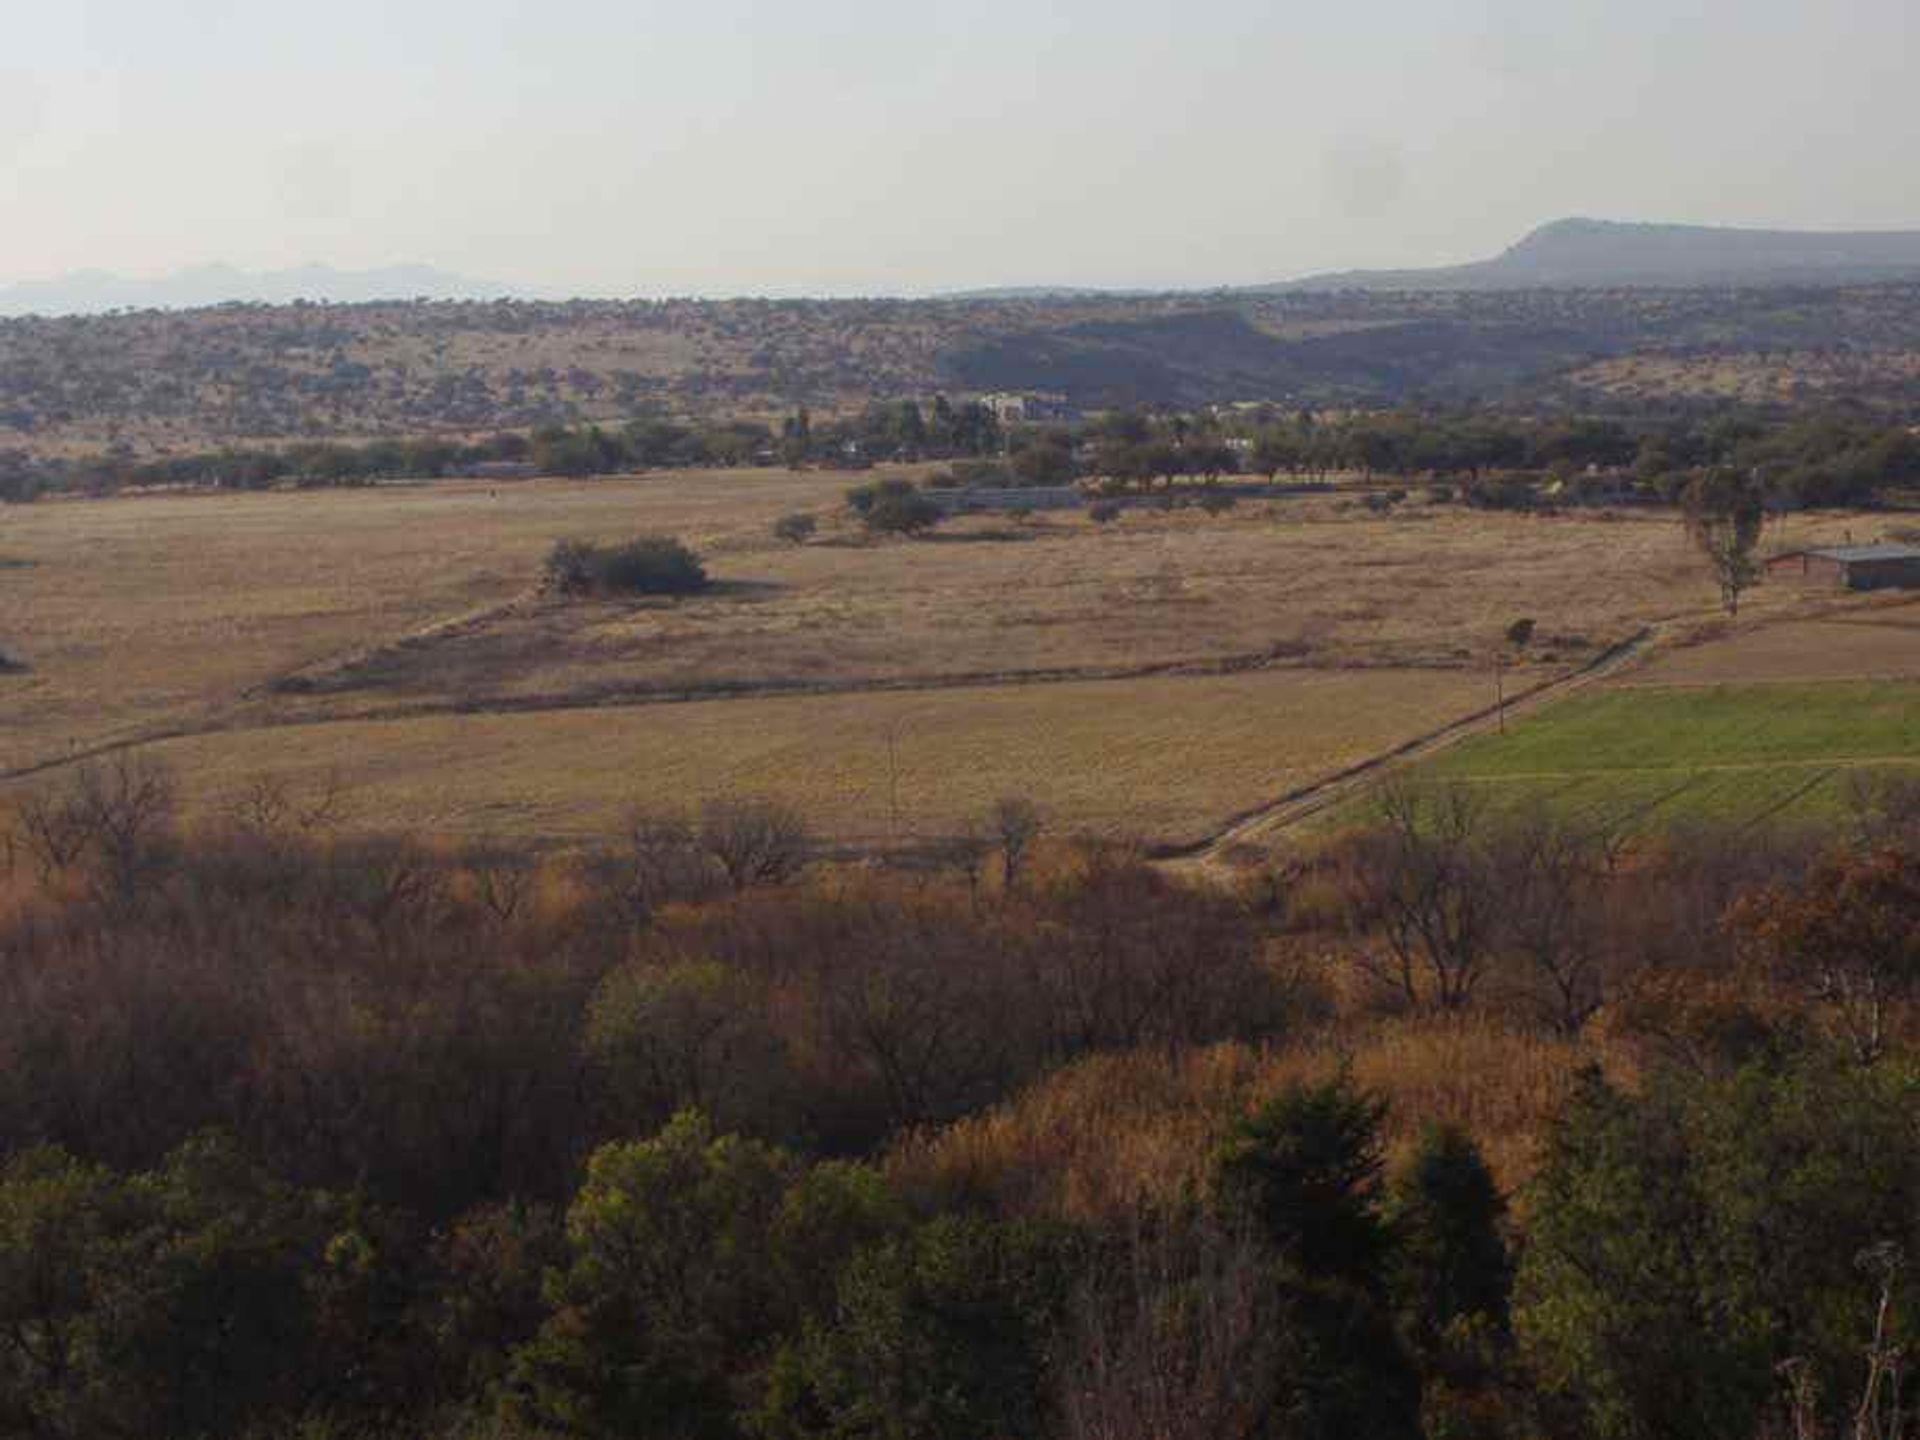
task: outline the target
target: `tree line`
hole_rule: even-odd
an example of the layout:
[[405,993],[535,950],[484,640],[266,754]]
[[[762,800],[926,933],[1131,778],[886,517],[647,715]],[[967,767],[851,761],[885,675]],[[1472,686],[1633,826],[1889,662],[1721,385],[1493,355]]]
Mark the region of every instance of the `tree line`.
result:
[[1504,507],[1537,503],[1544,497],[1670,500],[1702,470],[1731,469],[1755,477],[1772,504],[1794,507],[1872,504],[1884,492],[1920,484],[1920,438],[1904,427],[1844,413],[1783,420],[1756,416],[1642,420],[1416,410],[1285,413],[1273,407],[1193,411],[1117,410],[1072,423],[1003,425],[983,402],[876,402],[852,415],[819,419],[802,408],[774,426],[746,419],[697,422],[642,418],[620,425],[556,425],[463,443],[434,437],[227,448],[142,460],[123,450],[70,459],[35,458],[23,451],[0,451],[0,500],[25,501],[47,492],[106,493],[131,486],[206,486],[250,490],[284,484],[362,484],[384,479],[435,478],[498,464],[550,475],[585,476],[653,469],[778,464],[858,469],[877,463],[952,460],[956,484],[1057,485],[1097,476],[1121,487],[1240,475],[1308,482],[1338,475],[1451,484],[1472,502]]

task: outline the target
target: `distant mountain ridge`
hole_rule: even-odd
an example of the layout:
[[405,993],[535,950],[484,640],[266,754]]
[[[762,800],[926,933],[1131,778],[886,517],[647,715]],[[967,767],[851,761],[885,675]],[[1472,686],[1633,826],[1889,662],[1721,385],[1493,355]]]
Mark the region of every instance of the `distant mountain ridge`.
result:
[[511,287],[464,277],[424,265],[401,265],[363,270],[340,270],[320,263],[276,271],[248,271],[222,264],[207,264],[149,278],[132,278],[97,269],[76,271],[60,277],[0,287],[0,316],[97,314],[120,309],[192,309],[234,302],[286,304],[299,300],[339,303],[410,299],[453,300],[502,298],[514,293]]
[[1920,278],[1920,231],[1817,232],[1642,223],[1570,218],[1543,225],[1493,259],[1452,266],[1399,270],[1359,270],[1322,274],[1254,289],[1262,293],[1337,290],[1489,290],[1551,288],[1645,288],[1756,287],[1882,283]]

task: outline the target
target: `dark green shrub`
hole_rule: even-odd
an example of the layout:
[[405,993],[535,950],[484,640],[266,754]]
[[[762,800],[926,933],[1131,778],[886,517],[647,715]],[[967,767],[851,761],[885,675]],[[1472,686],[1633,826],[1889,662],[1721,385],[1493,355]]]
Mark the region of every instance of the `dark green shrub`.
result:
[[773,532],[776,537],[794,544],[802,544],[817,532],[817,521],[814,516],[805,512],[795,512],[781,517],[774,523]]
[[1065,1300],[1067,1267],[1059,1236],[1034,1227],[944,1216],[911,1233],[862,1251],[841,1271],[832,1322],[813,1321],[774,1365],[757,1431],[766,1436],[853,1440],[976,1440],[984,1436],[1043,1435],[1047,1403],[1045,1345]]
[[693,552],[675,538],[659,536],[645,536],[617,545],[603,547],[572,539],[557,542],[546,561],[544,573],[547,587],[563,595],[676,595],[696,593],[709,583],[703,564]]
[[1215,1188],[1228,1212],[1244,1217],[1304,1278],[1337,1280],[1376,1290],[1382,1278],[1389,1237],[1380,1212],[1382,1157],[1380,1127],[1385,1114],[1384,1102],[1360,1092],[1343,1076],[1321,1085],[1291,1087],[1231,1129],[1215,1161]]
[[514,1359],[508,1406],[515,1417],[572,1435],[718,1437],[733,1433],[734,1386],[785,1325],[771,1232],[798,1165],[782,1151],[731,1137],[716,1137],[704,1117],[687,1111],[651,1140],[605,1145],[590,1159],[587,1180],[567,1213],[568,1263],[546,1285],[552,1316]]
[[[1878,1245],[1920,1250],[1920,1169],[1912,1130],[1916,1077],[1910,1061],[1886,1059],[1867,1067],[1812,1051],[1786,1062],[1762,1060],[1724,1079],[1663,1071],[1639,1097],[1620,1094],[1592,1075],[1583,1081],[1555,1128],[1532,1198],[1528,1241],[1518,1283],[1515,1322],[1530,1365],[1547,1394],[1567,1405],[1602,1440],[1661,1435],[1758,1434],[1780,1396],[1780,1367],[1793,1364],[1811,1383],[1819,1434],[1850,1431],[1879,1302],[1879,1282],[1856,1262]],[[1885,1344],[1912,1345],[1917,1324],[1910,1307],[1893,1305]]]
[[1512,1270],[1502,1233],[1506,1205],[1478,1148],[1466,1134],[1450,1126],[1429,1125],[1422,1134],[1412,1159],[1394,1181],[1389,1203],[1389,1219],[1395,1247],[1393,1282],[1398,1307],[1411,1340],[1423,1355],[1436,1356],[1449,1339],[1503,1338],[1509,1329]]
[[848,502],[871,533],[915,535],[935,526],[944,518],[944,513],[937,503],[904,479],[886,479],[871,485],[856,487],[848,492]]

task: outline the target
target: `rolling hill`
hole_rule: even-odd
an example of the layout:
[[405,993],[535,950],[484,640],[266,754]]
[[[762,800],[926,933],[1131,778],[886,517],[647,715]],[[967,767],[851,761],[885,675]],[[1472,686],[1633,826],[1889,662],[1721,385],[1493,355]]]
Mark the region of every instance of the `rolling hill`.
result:
[[1260,289],[1273,290],[1490,290],[1571,287],[1739,287],[1859,284],[1920,279],[1920,231],[1850,232],[1789,231],[1636,223],[1570,217],[1540,227],[1493,259],[1461,265],[1420,269],[1335,272]]

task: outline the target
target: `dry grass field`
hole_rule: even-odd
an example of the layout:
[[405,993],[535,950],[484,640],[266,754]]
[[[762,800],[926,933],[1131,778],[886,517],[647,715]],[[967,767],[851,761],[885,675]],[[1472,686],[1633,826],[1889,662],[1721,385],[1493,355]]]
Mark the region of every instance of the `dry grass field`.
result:
[[1078,516],[968,520],[921,542],[867,542],[838,521],[806,547],[785,546],[754,524],[704,542],[718,591],[699,600],[580,605],[531,599],[475,625],[302,672],[303,694],[274,701],[278,715],[402,713],[430,705],[576,701],[703,689],[1127,673],[1158,667],[1220,668],[1256,664],[1451,667],[1480,663],[1514,617],[1531,614],[1539,622],[1538,666],[1573,664],[1650,619],[1708,598],[1671,523],[1532,520],[1426,508],[1386,521],[1315,499],[1255,504],[1222,517],[1137,510],[1103,531]]
[[768,794],[800,806],[825,834],[872,844],[953,835],[1008,793],[1029,796],[1062,825],[1130,836],[1192,840],[1249,802],[1349,764],[1482,701],[1482,683],[1464,671],[1309,671],[814,696],[312,724],[242,730],[159,743],[152,751],[191,781],[202,807],[218,808],[263,774],[305,794],[338,784],[347,822],[372,828],[406,827],[448,835],[521,835],[560,839],[608,835],[635,807],[684,811],[717,794]]
[[275,677],[518,595],[528,588],[548,547],[563,535],[603,536],[662,529],[704,546],[743,529],[761,529],[786,509],[837,499],[842,483],[780,473],[501,487],[472,484],[396,486],[367,491],[141,497],[6,508],[0,515],[0,640],[33,667],[0,689],[0,772],[122,737],[199,725]]
[[[214,806],[259,774],[341,778],[355,821],[368,827],[567,836],[601,829],[632,803],[691,804],[718,792],[765,791],[803,802],[830,834],[861,839],[940,834],[1004,793],[1032,793],[1060,826],[1186,839],[1278,793],[1476,711],[1490,698],[1486,662],[1513,618],[1533,616],[1538,633],[1516,684],[1552,679],[1650,622],[1701,623],[1714,595],[1670,516],[1524,517],[1413,503],[1383,518],[1336,496],[1244,503],[1230,512],[1135,510],[1105,529],[1076,514],[963,520],[922,541],[870,541],[846,521],[840,494],[856,476],[759,471],[490,486],[465,482],[346,491],[47,503],[0,512],[0,644],[30,668],[1,678],[0,783],[14,789],[86,752],[145,741],[176,767],[191,801]],[[560,603],[534,593],[541,557],[560,536],[609,541],[648,531],[675,534],[701,550],[718,585],[708,595],[676,601]],[[1834,597],[1763,586],[1744,613],[1774,621],[1819,613]],[[819,515],[821,534],[803,547],[774,540],[769,523],[792,509]],[[1797,522],[1802,542],[1860,524],[1838,516]]]
[[1850,604],[1842,613],[1806,620],[1791,620],[1748,627],[1698,643],[1666,650],[1620,682],[1625,685],[1678,685],[1892,679],[1920,679],[1920,596],[1895,592]]

